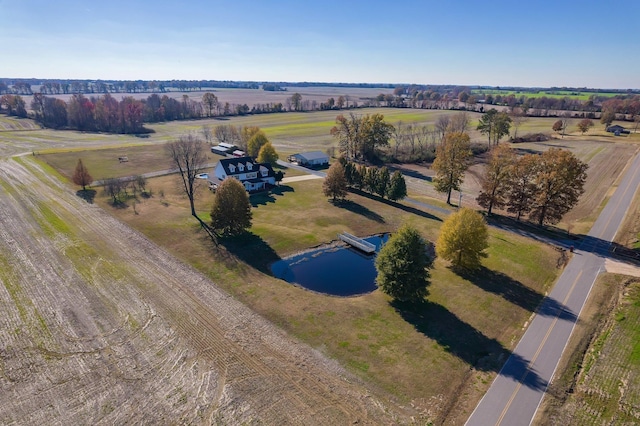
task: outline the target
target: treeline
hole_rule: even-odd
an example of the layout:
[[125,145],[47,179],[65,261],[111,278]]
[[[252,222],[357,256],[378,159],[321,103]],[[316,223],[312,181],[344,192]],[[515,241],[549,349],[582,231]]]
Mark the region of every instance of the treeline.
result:
[[[164,95],[153,94],[144,99],[136,99],[130,96],[124,97],[119,101],[109,94],[87,97],[82,94],[75,94],[66,102],[58,98],[35,93],[31,105],[34,119],[46,127],[58,129],[64,128],[85,131],[95,131],[115,133],[142,133],[150,131],[143,127],[143,123],[149,123],[219,116],[241,115],[284,111],[284,107],[281,103],[273,104],[258,104],[250,108],[246,105],[234,105],[227,103],[220,103],[214,94],[208,92],[203,95],[202,101],[191,100],[188,95],[183,95],[181,100]],[[24,101],[19,95],[4,95],[0,100],[0,110],[4,108],[9,115],[27,116]]]
[[400,200],[406,197],[407,193],[406,184],[404,177],[400,171],[395,171],[392,176],[387,167],[368,167],[364,165],[347,161],[342,156],[340,161],[343,165],[346,182],[348,186],[380,196],[382,198],[387,198],[392,201]]
[[[507,107],[511,110],[520,109],[525,116],[556,116],[558,111],[571,111],[580,112],[580,117],[595,118],[597,113],[610,109],[616,109],[618,114],[634,115],[636,103],[640,101],[640,96],[637,92],[627,91],[622,91],[614,97],[599,95],[597,91],[590,91],[594,93],[586,100],[581,100],[567,96],[563,97],[529,96],[525,94],[507,94],[475,93],[474,87],[456,86],[433,86],[407,85],[405,86],[396,86],[393,93],[381,94],[367,100],[373,106],[381,106],[401,108],[440,109],[460,109],[472,111],[484,112],[486,105]],[[620,119],[629,119],[627,116]]]
[[139,93],[156,92],[163,93],[171,91],[202,91],[208,88],[227,88],[258,89],[260,84],[255,82],[220,81],[216,80],[154,80],[150,81],[140,80],[87,80],[49,79],[6,79],[0,81],[0,94],[11,94],[30,95],[37,92],[52,95],[81,93],[86,94],[127,93]]
[[519,156],[507,145],[499,145],[493,149],[481,182],[482,189],[477,198],[478,204],[486,209],[490,215],[494,208],[506,208],[507,212],[514,214],[517,220],[526,217],[540,225],[547,223],[553,224],[559,222],[564,215],[575,206],[584,191],[584,185],[587,176],[586,171],[588,166],[569,151],[556,148],[552,148],[540,154],[527,154]]

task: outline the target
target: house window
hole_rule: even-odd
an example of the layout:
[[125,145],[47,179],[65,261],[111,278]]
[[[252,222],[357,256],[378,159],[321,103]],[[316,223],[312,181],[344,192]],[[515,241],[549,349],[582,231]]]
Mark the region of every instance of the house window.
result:
[[229,169],[231,173],[235,173],[235,166],[231,164],[229,165]]
[[252,170],[252,163],[247,162],[249,163],[247,163],[247,168],[248,170]]
[[251,173],[247,173],[247,179],[253,179],[257,178],[257,173],[255,172]]
[[238,166],[240,172],[243,172],[244,170],[244,165],[243,165],[239,163]]

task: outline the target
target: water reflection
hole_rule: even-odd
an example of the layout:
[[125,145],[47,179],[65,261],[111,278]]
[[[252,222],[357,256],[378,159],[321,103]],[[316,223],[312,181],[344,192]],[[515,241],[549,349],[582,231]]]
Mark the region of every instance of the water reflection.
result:
[[[339,296],[352,296],[371,292],[376,289],[375,279],[377,274],[374,266],[375,255],[366,255],[354,248],[339,245],[322,248],[283,259],[273,264],[271,268],[273,275],[290,283],[295,283],[310,290],[327,294]],[[376,254],[384,242],[388,239],[388,235],[382,236],[373,236],[364,240],[376,245]]]

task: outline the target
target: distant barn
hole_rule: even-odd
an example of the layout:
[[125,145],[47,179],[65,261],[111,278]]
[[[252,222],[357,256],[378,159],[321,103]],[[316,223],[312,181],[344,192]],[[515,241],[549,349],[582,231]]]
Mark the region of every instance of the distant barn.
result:
[[613,133],[617,136],[621,135],[622,134],[628,134],[631,132],[630,131],[619,125],[612,125],[607,127],[606,131],[612,133]]
[[226,143],[220,143],[216,146],[212,146],[211,148],[211,152],[214,153],[224,156],[225,156],[230,153],[231,153],[238,148],[234,145]]
[[310,151],[291,155],[288,159],[289,163],[290,162],[296,163],[302,166],[309,167],[321,167],[325,166],[329,164],[329,156],[321,151]]

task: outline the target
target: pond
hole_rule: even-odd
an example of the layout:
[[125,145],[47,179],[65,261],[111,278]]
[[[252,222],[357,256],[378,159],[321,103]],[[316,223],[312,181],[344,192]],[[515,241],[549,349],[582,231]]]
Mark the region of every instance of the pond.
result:
[[[354,248],[342,244],[334,246],[324,247],[287,258],[274,263],[270,268],[275,277],[317,292],[338,296],[353,296],[373,292],[376,288],[375,279],[377,274],[374,263],[376,255],[367,255]],[[388,235],[368,237],[364,240],[376,245],[376,254],[384,242],[388,239]]]

